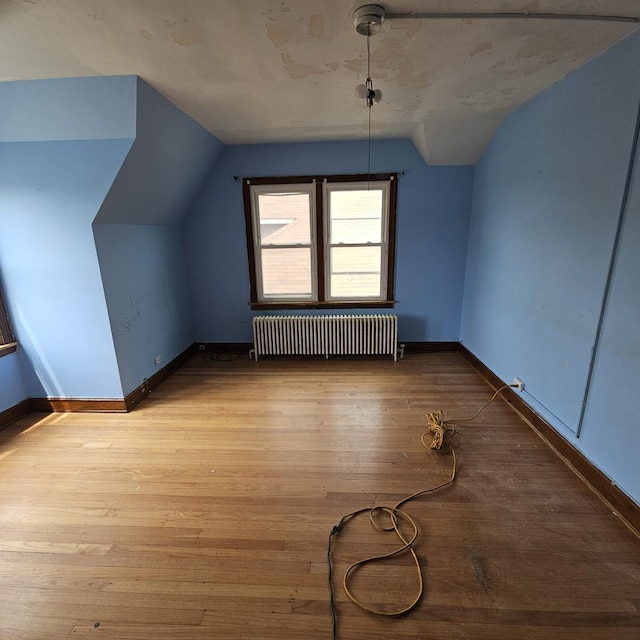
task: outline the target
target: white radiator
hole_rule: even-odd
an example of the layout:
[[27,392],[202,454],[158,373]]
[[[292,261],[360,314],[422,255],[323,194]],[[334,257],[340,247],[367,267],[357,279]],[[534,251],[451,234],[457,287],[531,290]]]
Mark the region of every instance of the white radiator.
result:
[[331,355],[391,355],[397,361],[397,315],[336,315],[310,316],[262,316],[254,317],[253,322],[254,347],[250,353],[256,360],[263,355],[323,355],[327,358]]

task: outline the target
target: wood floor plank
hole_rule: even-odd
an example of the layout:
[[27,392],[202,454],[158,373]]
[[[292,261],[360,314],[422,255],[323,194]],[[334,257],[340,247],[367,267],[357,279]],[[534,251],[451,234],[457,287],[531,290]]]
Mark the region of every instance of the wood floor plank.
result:
[[[420,442],[427,411],[444,410],[446,418],[469,418],[490,396],[492,391],[459,353],[408,354],[404,361],[300,358],[218,362],[195,356],[130,414],[31,414],[0,433],[0,639],[33,640],[101,637],[107,640],[290,639],[320,640],[331,637],[326,564],[327,536],[332,526],[344,513],[378,504],[392,505],[408,494],[444,481],[451,474],[451,455],[428,452]],[[348,522],[334,539],[335,578],[340,640],[437,638],[443,640],[636,640],[640,635],[640,542],[615,515],[504,402],[497,400],[473,423],[459,423],[454,438],[459,466],[455,484],[405,505],[421,531],[415,548],[424,571],[425,593],[417,609],[402,619],[377,618],[355,607],[340,588],[341,576],[351,562],[395,548],[398,542],[373,530],[365,517]],[[399,556],[383,566],[370,565],[358,573],[353,585],[364,600],[384,607],[408,601],[417,581],[407,557]]]

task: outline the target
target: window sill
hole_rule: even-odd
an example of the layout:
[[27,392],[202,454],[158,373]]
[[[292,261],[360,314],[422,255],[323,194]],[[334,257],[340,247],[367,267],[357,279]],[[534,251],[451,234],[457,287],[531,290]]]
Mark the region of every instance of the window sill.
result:
[[252,310],[276,310],[281,309],[285,310],[292,309],[359,309],[382,308],[393,308],[396,301],[387,301],[379,300],[377,301],[351,301],[329,302],[251,302],[250,306]]
[[5,345],[0,345],[0,357],[7,355],[16,351],[17,351],[18,343],[16,342],[11,342],[13,343],[3,344]]

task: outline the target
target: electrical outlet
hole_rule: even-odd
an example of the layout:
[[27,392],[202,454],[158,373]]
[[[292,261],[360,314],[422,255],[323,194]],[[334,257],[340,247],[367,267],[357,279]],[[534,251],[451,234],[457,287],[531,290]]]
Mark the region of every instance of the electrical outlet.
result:
[[154,358],[154,365],[157,366],[162,362],[162,360],[161,356],[158,356]]
[[514,377],[513,382],[511,386],[515,388],[520,391],[524,391],[525,387],[525,384],[523,380],[517,377]]
[[205,351],[206,345],[202,343],[198,345],[199,352],[200,351]]

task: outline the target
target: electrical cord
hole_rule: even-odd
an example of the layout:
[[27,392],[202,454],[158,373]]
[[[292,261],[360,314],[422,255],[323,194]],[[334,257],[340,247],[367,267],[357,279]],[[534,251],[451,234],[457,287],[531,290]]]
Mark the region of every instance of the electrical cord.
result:
[[209,360],[215,362],[219,362],[223,363],[237,361],[241,356],[241,354],[223,353],[217,353],[202,351],[202,357],[203,361]]
[[[413,546],[418,537],[419,531],[415,521],[401,506],[421,496],[435,492],[453,483],[456,477],[457,465],[455,450],[450,446],[452,461],[451,474],[447,480],[432,487],[420,490],[402,499],[393,506],[378,506],[362,508],[342,516],[329,532],[327,554],[328,570],[329,602],[332,619],[332,640],[337,640],[338,618],[335,603],[335,596],[333,584],[333,563],[332,559],[333,539],[342,529],[347,522],[363,513],[369,513],[369,519],[373,529],[386,533],[393,532],[403,544],[389,553],[371,556],[350,565],[345,572],[343,579],[343,588],[348,598],[357,606],[370,613],[387,617],[399,617],[408,613],[416,607],[423,594],[423,576],[419,560]],[[389,611],[375,608],[363,602],[355,596],[350,588],[350,579],[358,569],[367,564],[395,557],[406,552],[410,553],[416,570],[418,585],[417,594],[409,604],[399,609]],[[427,448],[436,451],[441,451],[447,435],[455,432],[451,423],[470,422],[476,419],[488,405],[492,403],[503,390],[518,385],[504,385],[498,389],[488,401],[470,418],[445,421],[443,412],[426,413],[428,430],[421,435],[421,442]],[[404,536],[398,525],[401,520],[410,525],[412,532],[410,536]],[[390,525],[381,525],[378,518],[383,514],[388,516]],[[427,444],[425,437],[431,433],[432,442]]]

